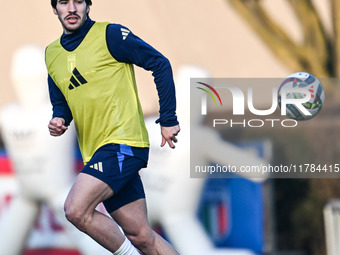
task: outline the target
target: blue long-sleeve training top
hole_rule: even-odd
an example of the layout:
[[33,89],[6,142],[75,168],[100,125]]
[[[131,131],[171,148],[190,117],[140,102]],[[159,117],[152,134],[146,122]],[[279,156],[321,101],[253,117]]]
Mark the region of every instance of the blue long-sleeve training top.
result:
[[[122,33],[121,29],[127,29],[123,26],[118,24],[109,24],[106,33],[106,39],[108,48],[110,53],[117,61],[136,65],[152,72],[156,86],[159,98],[159,109],[160,117],[156,122],[163,126],[173,126],[178,124],[176,113],[176,107],[175,90],[171,65],[167,58],[148,44],[135,35],[130,31],[124,40],[122,40]],[[69,125],[73,118],[71,111],[64,96],[54,82],[52,78],[48,75],[48,82],[50,98],[53,108],[53,117],[61,117],[65,119],[66,125]],[[76,49],[82,41],[94,23],[89,17],[84,24],[77,32],[70,34],[63,34],[61,38],[61,45],[68,51],[72,51]]]

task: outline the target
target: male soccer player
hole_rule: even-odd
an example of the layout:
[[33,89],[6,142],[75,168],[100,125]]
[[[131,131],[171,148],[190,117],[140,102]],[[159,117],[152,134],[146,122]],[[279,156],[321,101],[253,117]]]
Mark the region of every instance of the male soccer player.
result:
[[[150,229],[147,219],[145,197],[138,171],[147,165],[149,141],[137,93],[132,63],[153,72],[160,102],[160,118],[156,121],[161,124],[162,146],[168,143],[172,149],[177,141],[176,136],[180,130],[175,111],[176,106],[174,85],[170,63],[164,56],[136,36],[128,29],[120,25],[93,21],[88,17],[92,0],[51,0],[53,11],[58,17],[64,30],[62,36],[46,48],[46,63],[49,75],[48,79],[50,96],[53,107],[53,117],[48,126],[51,136],[61,136],[73,118],[75,123],[79,143],[85,166],[77,178],[65,202],[65,217],[80,230],[86,233],[114,254],[138,254],[135,247],[144,254],[162,254],[166,255],[179,254],[163,239]],[[111,218],[95,210],[99,202],[103,202]],[[128,239],[120,232],[120,225]]]

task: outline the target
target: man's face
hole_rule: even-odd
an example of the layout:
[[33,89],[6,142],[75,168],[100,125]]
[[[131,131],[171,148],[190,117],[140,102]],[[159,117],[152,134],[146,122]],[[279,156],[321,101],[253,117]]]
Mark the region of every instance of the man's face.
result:
[[57,2],[56,9],[53,8],[53,12],[57,15],[63,27],[65,35],[66,34],[70,34],[76,31],[80,28],[81,28],[87,18],[87,16],[90,10],[89,5],[88,7],[85,1],[86,0],[57,0]]

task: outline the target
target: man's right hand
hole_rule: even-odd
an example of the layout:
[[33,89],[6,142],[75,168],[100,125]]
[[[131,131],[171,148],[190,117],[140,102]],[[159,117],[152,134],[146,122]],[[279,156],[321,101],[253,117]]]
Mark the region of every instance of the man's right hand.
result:
[[48,127],[49,131],[51,136],[59,136],[63,134],[68,128],[69,127],[65,126],[65,120],[62,118],[56,117],[51,120],[50,121]]

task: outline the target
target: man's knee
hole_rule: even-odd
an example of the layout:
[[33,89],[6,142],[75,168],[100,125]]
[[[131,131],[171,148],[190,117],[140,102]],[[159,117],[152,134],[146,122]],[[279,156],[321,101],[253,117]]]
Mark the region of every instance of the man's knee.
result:
[[150,249],[149,248],[154,246],[155,242],[155,237],[152,230],[150,228],[146,227],[144,228],[139,230],[133,233],[125,233],[127,237],[136,248],[142,251],[146,248]]
[[90,219],[90,216],[88,215],[79,208],[66,201],[64,207],[64,211],[66,219],[79,229],[81,231],[86,232],[86,225]]

